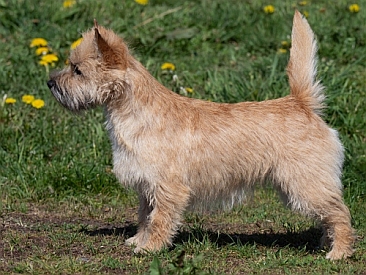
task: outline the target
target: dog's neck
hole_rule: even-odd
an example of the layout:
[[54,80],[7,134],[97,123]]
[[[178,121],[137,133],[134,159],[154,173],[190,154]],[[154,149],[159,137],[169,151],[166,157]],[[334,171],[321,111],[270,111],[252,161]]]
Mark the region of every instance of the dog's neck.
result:
[[[122,104],[127,107],[126,105],[130,105],[129,107],[133,108],[136,112],[140,112],[142,108],[143,109],[158,105],[162,105],[166,102],[168,98],[175,97],[180,97],[165,87],[155,79],[139,61],[130,56],[129,65],[125,73],[124,80],[123,80],[126,84],[123,90],[119,91],[117,96],[119,100],[115,100],[115,99],[108,104]],[[107,109],[112,109],[112,106],[107,106]]]
[[[140,121],[143,124],[151,122],[150,120],[159,115],[161,110],[167,107],[172,98],[180,96],[172,92],[157,81],[144,67],[141,63],[132,57],[130,57],[129,64],[122,81],[125,83],[123,89],[118,91],[113,100],[106,102],[105,107],[108,121],[114,117],[118,117],[119,120],[127,120],[133,118]],[[114,114],[116,109],[118,110],[118,114]],[[115,108],[117,104],[120,108]]]
[[132,59],[129,76],[131,78],[132,92],[136,99],[153,96],[153,97],[157,96],[157,97],[165,95],[171,96],[173,93],[154,78],[148,71],[138,60]]

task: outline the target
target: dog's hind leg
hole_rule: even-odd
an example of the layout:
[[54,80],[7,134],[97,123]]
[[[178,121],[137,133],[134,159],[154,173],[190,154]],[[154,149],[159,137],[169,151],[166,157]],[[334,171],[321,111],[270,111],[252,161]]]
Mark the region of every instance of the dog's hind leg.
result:
[[330,206],[332,207],[327,216],[323,217],[322,222],[325,228],[328,228],[328,237],[330,240],[331,250],[326,256],[327,259],[336,260],[348,257],[352,255],[354,251],[353,246],[355,239],[354,231],[351,226],[351,221],[350,214],[348,209],[341,199],[340,199],[335,202],[336,203],[330,202]]
[[331,250],[326,256],[328,259],[335,260],[348,257],[353,254],[353,246],[355,238],[354,231],[351,226],[351,219],[349,211],[343,200],[339,176],[335,173],[329,173],[324,165],[320,167],[302,164],[301,166],[287,163],[287,165],[281,167],[282,173],[277,173],[275,180],[280,189],[281,195],[285,197],[285,200],[290,208],[308,216],[316,218],[320,220],[323,226],[325,235],[322,238],[322,243],[329,243]]

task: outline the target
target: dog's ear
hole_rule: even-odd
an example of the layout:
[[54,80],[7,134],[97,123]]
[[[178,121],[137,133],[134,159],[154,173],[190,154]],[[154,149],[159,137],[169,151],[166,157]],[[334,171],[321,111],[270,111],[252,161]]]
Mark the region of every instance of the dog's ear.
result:
[[[103,61],[107,67],[120,69],[125,70],[127,66],[127,48],[123,42],[117,41],[121,43],[116,43],[115,44],[116,40],[113,36],[113,45],[111,45],[107,42],[105,38],[103,38],[100,32],[99,27],[96,20],[94,20],[95,41],[97,50],[98,51],[98,55]],[[106,33],[109,31],[103,30],[106,35],[116,35],[113,33]]]

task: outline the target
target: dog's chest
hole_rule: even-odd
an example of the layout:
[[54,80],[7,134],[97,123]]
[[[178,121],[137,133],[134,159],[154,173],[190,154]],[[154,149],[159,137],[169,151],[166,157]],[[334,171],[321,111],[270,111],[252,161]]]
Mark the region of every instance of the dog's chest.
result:
[[107,115],[106,128],[108,131],[110,139],[112,144],[113,158],[113,171],[119,181],[123,184],[132,186],[139,182],[141,182],[143,177],[142,174],[142,170],[139,164],[138,164],[133,136],[128,130],[128,128],[122,120],[115,119],[111,119],[111,117]]

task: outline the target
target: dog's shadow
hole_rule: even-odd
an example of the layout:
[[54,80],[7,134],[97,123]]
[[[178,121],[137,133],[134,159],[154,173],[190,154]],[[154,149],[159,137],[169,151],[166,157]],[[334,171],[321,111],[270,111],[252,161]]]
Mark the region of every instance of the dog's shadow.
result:
[[[304,231],[298,232],[274,233],[244,233],[232,234],[220,233],[209,230],[192,228],[180,230],[174,239],[174,245],[182,244],[193,241],[200,242],[209,241],[221,247],[232,245],[261,245],[270,248],[276,247],[281,248],[287,247],[294,248],[311,253],[319,250],[319,241],[323,232],[320,228],[312,227]],[[122,236],[127,239],[137,233],[137,225],[130,223],[123,227],[113,228],[101,228],[94,230],[81,229],[80,232],[90,236],[96,236],[100,235],[105,236]]]

